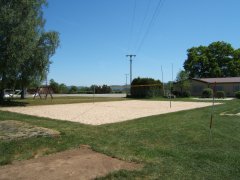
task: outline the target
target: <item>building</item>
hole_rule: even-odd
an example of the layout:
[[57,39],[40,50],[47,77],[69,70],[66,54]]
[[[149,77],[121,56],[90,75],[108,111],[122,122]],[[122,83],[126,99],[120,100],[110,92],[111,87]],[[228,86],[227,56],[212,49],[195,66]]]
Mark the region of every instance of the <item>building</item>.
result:
[[240,91],[240,77],[227,77],[225,78],[199,78],[201,79],[194,78],[190,80],[191,86],[190,91],[192,96],[201,96],[203,89],[208,88],[213,88],[215,85],[215,90],[218,91],[224,91],[227,97],[235,96],[236,91]]

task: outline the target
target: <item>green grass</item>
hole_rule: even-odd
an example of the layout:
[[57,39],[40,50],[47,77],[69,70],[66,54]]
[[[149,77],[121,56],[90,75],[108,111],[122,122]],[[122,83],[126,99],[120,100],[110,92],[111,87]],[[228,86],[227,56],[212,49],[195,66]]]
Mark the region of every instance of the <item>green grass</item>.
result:
[[[82,103],[103,102],[112,101],[134,100],[146,100],[165,101],[170,101],[170,99],[166,98],[162,97],[146,98],[139,99],[135,98],[131,98],[105,97],[97,97],[93,98],[92,96],[86,97],[80,97],[78,96],[74,97],[69,97],[65,96],[67,97],[54,97],[52,100],[49,96],[47,99],[41,99],[37,97],[36,98],[36,99],[31,98],[21,99],[16,99],[8,101],[7,100],[2,103],[0,103],[0,107],[8,106],[6,107],[13,106],[27,106],[46,105],[63,104]],[[176,99],[171,99],[173,101],[179,101],[198,102],[210,102],[210,100],[200,100],[189,98],[174,98]],[[219,102],[226,102],[221,99],[217,99],[214,101]]]
[[42,105],[46,105],[63,104],[82,103],[102,102],[111,101],[117,101],[126,100],[126,98],[119,98],[113,97],[115,98],[107,97],[96,97],[94,98],[90,96],[88,97],[81,97],[78,96],[74,97],[55,97],[52,99],[48,97],[47,99],[41,99],[37,97],[35,99],[31,98],[21,99],[16,99],[9,101],[4,101],[4,102],[0,104],[0,108],[2,106],[29,106]]
[[211,108],[207,107],[205,108],[160,115],[148,117],[126,122],[97,126],[84,125],[76,123],[46,119],[0,111],[0,120],[17,120],[27,122],[31,124],[45,127],[55,129],[61,132],[61,136],[57,138],[48,138],[40,137],[8,142],[0,141],[0,164],[7,164],[14,160],[19,160],[32,158],[40,149],[47,149],[46,154],[66,150],[66,149],[79,147],[80,144],[88,144],[95,150],[102,153],[128,161],[138,162],[144,164],[144,168],[139,171],[120,171],[108,175],[103,179],[132,179],[136,178],[143,179],[240,179],[240,130],[240,118],[236,116],[220,116],[220,113],[239,108],[240,100],[234,100],[232,101],[227,101],[222,105],[216,106],[215,111],[212,133],[212,143],[209,139],[209,124]]
[[225,112],[225,114],[236,114],[240,113],[240,108],[238,106],[237,108],[229,110],[230,111]]

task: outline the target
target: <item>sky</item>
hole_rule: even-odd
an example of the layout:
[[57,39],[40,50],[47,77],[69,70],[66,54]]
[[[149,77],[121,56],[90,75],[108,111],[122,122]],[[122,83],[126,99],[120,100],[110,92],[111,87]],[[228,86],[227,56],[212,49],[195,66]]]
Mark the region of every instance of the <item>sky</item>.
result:
[[123,85],[127,82],[125,74],[130,74],[129,59],[125,56],[128,54],[135,54],[136,56],[133,60],[133,78],[140,77],[147,77],[162,80],[161,65],[163,70],[163,81],[166,82],[176,78],[177,73],[183,69],[183,64],[187,57],[187,49],[195,46],[204,45],[206,46],[215,41],[224,41],[232,44],[233,48],[240,48],[240,1],[238,0],[123,0],[48,0],[48,6],[43,8],[44,14],[46,21],[45,30],[48,31],[52,30],[60,32],[60,46],[57,50],[55,55],[51,58],[52,63],[50,67],[48,78],[67,85],[88,86],[93,84],[98,85]]

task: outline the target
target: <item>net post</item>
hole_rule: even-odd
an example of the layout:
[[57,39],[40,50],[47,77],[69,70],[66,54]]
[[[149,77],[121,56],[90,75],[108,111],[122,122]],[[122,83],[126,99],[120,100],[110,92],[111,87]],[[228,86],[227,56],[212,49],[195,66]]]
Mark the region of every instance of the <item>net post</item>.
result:
[[93,103],[95,103],[95,85],[93,85]]

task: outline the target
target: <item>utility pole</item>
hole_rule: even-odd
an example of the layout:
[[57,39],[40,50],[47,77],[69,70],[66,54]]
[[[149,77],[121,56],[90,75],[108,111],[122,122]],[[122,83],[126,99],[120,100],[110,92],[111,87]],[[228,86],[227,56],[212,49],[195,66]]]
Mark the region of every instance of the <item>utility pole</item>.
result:
[[135,55],[129,54],[131,55],[127,55],[125,56],[130,58],[130,86],[132,82],[132,58],[137,56]]
[[128,76],[130,74],[125,74],[126,78],[126,86],[125,84],[126,87],[125,88],[127,94],[127,84],[128,86],[127,82]]

